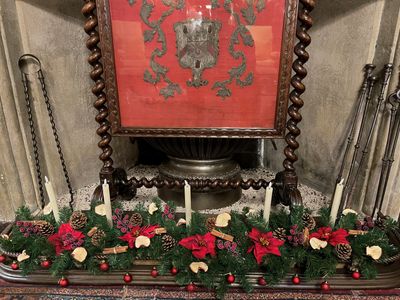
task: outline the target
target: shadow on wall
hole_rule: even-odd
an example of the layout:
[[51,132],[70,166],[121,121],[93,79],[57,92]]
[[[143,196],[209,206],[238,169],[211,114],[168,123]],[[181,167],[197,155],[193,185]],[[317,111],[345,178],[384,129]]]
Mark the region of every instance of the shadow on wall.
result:
[[[312,13],[314,24],[318,24],[318,29],[328,25],[333,22],[340,22],[341,17],[347,16],[352,14],[352,12],[370,4],[380,0],[321,0],[317,1],[315,10]],[[374,16],[364,16],[367,18]],[[329,10],[329,14],[325,13]],[[314,30],[311,28],[311,32]]]
[[48,12],[64,19],[68,19],[70,23],[71,22],[79,24],[83,24],[84,18],[82,14],[81,15],[81,10],[83,5],[83,1],[67,0],[52,0],[48,1],[38,0],[17,0],[17,2],[24,2],[28,4],[39,8]]

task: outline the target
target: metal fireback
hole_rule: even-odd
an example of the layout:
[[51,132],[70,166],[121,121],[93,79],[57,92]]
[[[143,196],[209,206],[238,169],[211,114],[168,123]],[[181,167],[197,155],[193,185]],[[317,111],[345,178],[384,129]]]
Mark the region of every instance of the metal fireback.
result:
[[186,82],[189,87],[194,87],[198,88],[208,84],[208,80],[202,79],[203,69],[215,67],[219,53],[219,34],[221,27],[221,23],[217,21],[203,20],[197,20],[193,19],[182,22],[175,23],[174,28],[176,34],[177,56],[181,67],[192,69],[193,79]]

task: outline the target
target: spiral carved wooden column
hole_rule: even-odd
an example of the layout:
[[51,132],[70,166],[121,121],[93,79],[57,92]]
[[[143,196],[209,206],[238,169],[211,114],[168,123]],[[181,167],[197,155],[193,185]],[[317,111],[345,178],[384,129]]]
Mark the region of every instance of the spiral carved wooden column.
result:
[[[100,173],[100,183],[105,179],[110,183],[110,191],[112,198],[119,194],[124,195],[128,198],[132,197],[135,192],[135,188],[127,180],[126,172],[122,169],[113,167],[113,161],[111,157],[113,150],[110,144],[112,139],[110,132],[111,127],[108,118],[109,113],[107,105],[107,99],[104,91],[105,87],[105,82],[103,78],[103,66],[100,60],[102,56],[101,51],[98,45],[100,41],[100,37],[97,30],[98,22],[96,14],[96,4],[95,0],[84,0],[84,4],[82,10],[82,14],[86,17],[86,21],[84,25],[84,30],[89,36],[86,42],[86,46],[91,52],[88,58],[88,62],[92,67],[90,74],[91,79],[95,82],[91,92],[97,97],[94,106],[98,112],[95,118],[100,125],[96,132],[100,137],[98,146],[102,151],[99,157],[103,164]],[[94,196],[96,198],[101,197],[101,184],[96,189]]]
[[275,184],[278,188],[274,196],[276,201],[281,202],[286,205],[302,205],[302,197],[297,187],[298,179],[294,165],[298,158],[295,152],[299,145],[296,139],[300,134],[300,130],[297,126],[302,119],[300,110],[304,103],[301,97],[305,90],[305,86],[302,80],[307,76],[307,71],[304,65],[309,60],[309,54],[305,49],[311,44],[311,38],[307,31],[312,27],[313,23],[310,13],[315,8],[315,0],[300,0],[302,6],[299,10],[298,18],[299,24],[297,28],[296,35],[299,40],[295,47],[294,52],[298,58],[294,62],[292,67],[295,73],[291,80],[291,84],[293,88],[290,97],[291,104],[288,110],[289,118],[287,122],[287,128],[288,132],[285,138],[287,145],[284,152],[286,158],[283,163],[284,171],[277,174]]

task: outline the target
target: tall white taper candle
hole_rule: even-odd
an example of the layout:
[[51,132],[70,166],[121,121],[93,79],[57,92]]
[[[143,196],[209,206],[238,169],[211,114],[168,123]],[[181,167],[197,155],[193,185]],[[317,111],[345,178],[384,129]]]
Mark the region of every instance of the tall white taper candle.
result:
[[106,179],[104,179],[104,182],[102,186],[104,202],[106,210],[106,215],[107,221],[110,227],[113,227],[112,214],[111,199],[110,195],[109,186]]
[[334,225],[336,221],[339,208],[342,197],[344,186],[344,179],[342,178],[341,180],[336,186],[333,199],[332,202],[330,216],[330,223]]
[[192,212],[191,205],[191,187],[185,179],[184,191],[185,207],[185,215],[186,223],[189,225],[191,221],[191,216]]
[[266,222],[268,223],[269,221],[271,205],[273,192],[272,182],[271,181],[266,189],[265,194],[264,210],[263,217],[265,221]]
[[49,198],[50,206],[51,204],[53,214],[56,221],[57,223],[58,221],[59,223],[60,219],[59,211],[55,194],[52,184],[47,177],[46,175],[45,177],[45,187]]

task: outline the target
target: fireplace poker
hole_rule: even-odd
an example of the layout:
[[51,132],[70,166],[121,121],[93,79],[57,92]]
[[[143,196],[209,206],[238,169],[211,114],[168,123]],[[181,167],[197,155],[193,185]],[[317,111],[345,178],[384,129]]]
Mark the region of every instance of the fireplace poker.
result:
[[364,145],[359,163],[355,170],[355,174],[352,178],[348,178],[348,184],[347,188],[348,192],[345,198],[344,205],[348,206],[351,205],[352,199],[352,195],[354,191],[354,186],[364,162],[366,156],[368,152],[373,133],[375,129],[381,106],[385,99],[384,95],[393,70],[393,64],[386,64],[384,67],[384,78],[382,82],[380,91],[377,103],[372,122],[370,126],[367,138]]
[[391,106],[390,115],[390,120],[387,140],[386,144],[385,151],[382,161],[382,166],[378,189],[374,207],[372,217],[378,212],[376,211],[381,212],[384,198],[391,169],[394,159],[394,154],[395,152],[400,130],[400,112],[399,108],[400,102],[400,85],[395,92],[389,96],[388,101]]
[[[357,122],[362,111],[366,109],[366,102],[367,96],[371,82],[370,77],[371,79],[372,73],[376,66],[372,64],[367,64],[364,68],[364,78],[359,95],[357,99],[358,105],[355,114],[354,113],[351,123],[351,127],[347,139],[347,144],[344,153],[339,172],[336,181],[336,185],[340,182],[343,176],[344,166],[345,166],[350,149],[353,142],[356,129]],[[374,82],[371,83],[374,84]]]
[[[339,208],[339,213],[340,215],[347,204],[346,191],[347,191],[346,187],[348,186],[349,181],[353,175],[357,157],[360,146],[362,136],[364,129],[369,106],[371,101],[373,89],[377,80],[378,79],[374,76],[368,78],[368,82],[366,94],[366,99],[362,116],[360,126],[355,144],[351,163],[349,173],[346,180],[345,187],[345,192],[341,201]],[[350,149],[350,142],[348,146]]]

